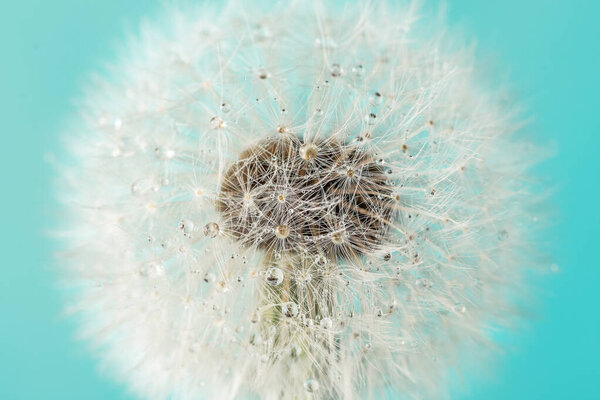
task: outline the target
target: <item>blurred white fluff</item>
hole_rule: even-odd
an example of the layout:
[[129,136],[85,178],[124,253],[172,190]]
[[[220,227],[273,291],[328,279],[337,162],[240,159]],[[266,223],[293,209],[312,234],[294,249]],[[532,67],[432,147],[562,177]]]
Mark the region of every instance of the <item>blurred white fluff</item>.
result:
[[[470,53],[444,39],[437,20],[418,20],[414,4],[390,6],[380,2],[333,7],[317,1],[295,1],[264,5],[229,1],[226,5],[174,11],[132,41],[106,78],[95,79],[81,108],[82,116],[67,137],[73,161],[65,167],[61,196],[69,211],[66,220],[68,279],[76,285],[73,309],[81,313],[85,333],[98,347],[98,355],[140,396],[154,399],[317,398],[444,397],[448,372],[490,345],[488,329],[514,320],[521,282],[533,260],[529,233],[535,217],[526,209],[534,201],[524,177],[535,149],[515,138],[514,110],[501,103],[498,93],[476,81]],[[294,239],[293,216],[289,234],[271,236],[272,249],[259,245],[279,224],[260,217],[244,243],[230,231],[236,228],[217,207],[224,176],[244,151],[265,142],[291,139],[309,143],[336,142],[345,150],[359,149],[377,162],[386,177],[385,190],[363,210],[389,222],[390,228],[365,251],[337,257],[315,248],[335,249],[333,236],[322,233],[306,239],[316,244],[303,253]],[[294,170],[275,159],[264,171],[274,177],[260,188],[263,194],[286,190],[285,181]],[[281,200],[276,218],[295,212],[310,219],[312,204]],[[361,172],[357,170],[352,188],[361,188]],[[362,229],[344,220],[331,223]]]

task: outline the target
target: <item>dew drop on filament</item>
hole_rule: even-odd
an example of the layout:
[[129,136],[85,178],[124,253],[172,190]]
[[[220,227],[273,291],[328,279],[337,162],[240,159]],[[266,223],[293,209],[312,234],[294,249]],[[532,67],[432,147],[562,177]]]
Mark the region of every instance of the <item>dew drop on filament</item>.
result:
[[370,104],[374,106],[378,106],[382,104],[384,100],[384,99],[381,93],[379,92],[374,92],[370,95],[369,100]]
[[327,263],[327,259],[326,257],[322,255],[318,255],[315,259],[315,263],[318,267],[322,267],[326,265]]
[[343,71],[342,67],[338,64],[332,64],[330,68],[330,72],[332,77],[338,77],[342,75]]
[[224,103],[221,104],[220,109],[224,114],[229,113],[231,111],[231,107],[230,104],[224,102]]
[[214,273],[210,272],[209,272],[205,274],[203,278],[204,282],[209,283],[210,283],[214,282],[216,278]]
[[377,115],[375,113],[371,113],[367,115],[366,119],[368,124],[370,125],[374,125],[376,123]]
[[296,303],[292,302],[287,302],[282,305],[282,312],[286,317],[291,318],[292,318],[298,315],[298,306]]
[[284,277],[284,273],[283,272],[280,268],[275,267],[271,267],[266,271],[265,275],[265,279],[268,285],[272,286],[276,286],[280,285],[283,281]]
[[288,226],[286,225],[280,225],[276,227],[275,232],[275,236],[280,239],[284,239],[288,237],[290,233],[290,230]]
[[321,328],[328,330],[332,328],[333,324],[333,322],[330,318],[326,317],[324,317],[320,322],[319,324]]
[[188,235],[194,230],[194,226],[193,222],[188,220],[183,219],[179,221],[178,225],[178,229],[184,233],[184,235]]
[[203,232],[204,236],[211,238],[215,238],[219,233],[220,229],[218,224],[214,222],[210,222],[204,226]]
[[314,393],[318,391],[319,389],[319,383],[317,380],[313,379],[308,379],[304,384],[305,390],[309,393]]
[[225,125],[224,121],[220,118],[216,116],[214,117],[212,117],[210,121],[210,127],[215,130],[223,128]]
[[160,160],[168,160],[173,158],[175,154],[176,153],[172,150],[161,147],[156,147],[154,151],[156,158]]
[[352,69],[352,74],[355,76],[353,77],[359,78],[363,77],[364,73],[364,67],[360,64],[353,66]]

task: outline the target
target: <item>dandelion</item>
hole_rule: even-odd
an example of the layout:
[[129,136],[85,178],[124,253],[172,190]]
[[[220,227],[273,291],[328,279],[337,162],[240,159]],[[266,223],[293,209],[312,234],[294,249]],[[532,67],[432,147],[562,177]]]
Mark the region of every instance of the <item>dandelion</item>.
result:
[[488,328],[510,322],[531,249],[525,243],[531,226],[527,206],[533,202],[523,175],[532,161],[531,148],[515,137],[514,113],[492,89],[476,81],[471,56],[417,18],[413,4],[326,6],[317,1],[246,7],[232,0],[222,8],[172,11],[161,29],[147,26],[112,69],[110,77],[96,79],[82,108],[80,121],[68,136],[73,162],[66,167],[61,195],[67,205],[68,278],[78,284],[72,307],[81,313],[84,332],[99,348],[98,355],[141,396],[151,398],[262,398],[267,399],[408,397],[425,398],[445,394],[448,373],[489,342]]

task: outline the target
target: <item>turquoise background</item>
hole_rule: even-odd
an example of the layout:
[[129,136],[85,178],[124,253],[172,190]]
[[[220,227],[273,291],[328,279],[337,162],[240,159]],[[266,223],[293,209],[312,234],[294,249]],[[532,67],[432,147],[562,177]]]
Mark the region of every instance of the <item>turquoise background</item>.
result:
[[[600,399],[600,298],[600,264],[598,254],[600,235],[600,150],[600,28],[600,4],[593,1],[508,0],[500,1],[448,1],[450,25],[463,27],[470,36],[478,39],[480,49],[511,70],[511,79],[534,119],[531,127],[556,145],[557,156],[543,164],[540,172],[558,188],[553,200],[558,212],[548,235],[553,244],[549,250],[561,271],[542,282],[544,295],[538,318],[524,333],[508,336],[509,352],[500,358],[494,377],[468,384],[468,391],[454,397],[472,399]],[[52,266],[52,242],[45,238],[44,230],[54,222],[50,181],[52,172],[43,155],[59,150],[58,134],[67,116],[73,113],[72,102],[88,72],[110,58],[116,43],[129,31],[135,30],[140,17],[155,14],[159,3],[139,1],[23,0],[3,3],[0,7],[0,180],[2,189],[0,197],[0,340],[0,399],[130,399],[125,389],[99,372],[84,343],[74,340],[73,321],[60,316],[62,304]]]

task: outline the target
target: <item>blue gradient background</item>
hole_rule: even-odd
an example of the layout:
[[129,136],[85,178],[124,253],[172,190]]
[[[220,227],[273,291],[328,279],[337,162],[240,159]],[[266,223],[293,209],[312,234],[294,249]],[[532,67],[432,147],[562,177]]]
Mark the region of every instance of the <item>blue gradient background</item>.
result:
[[[456,398],[477,399],[600,399],[600,314],[598,310],[600,285],[599,229],[600,161],[600,44],[600,3],[592,1],[550,1],[536,0],[472,1],[448,0],[450,24],[464,28],[470,37],[477,38],[480,48],[510,70],[512,80],[535,119],[531,127],[556,144],[558,155],[541,167],[542,174],[559,188],[554,199],[558,212],[550,233],[552,259],[560,266],[560,272],[543,283],[544,297],[539,317],[523,334],[508,336],[509,351],[501,357],[493,377],[472,383]],[[0,364],[0,399],[131,399],[125,390],[98,370],[84,343],[74,340],[73,321],[60,316],[62,307],[51,266],[52,243],[45,238],[44,229],[53,223],[50,183],[52,169],[43,160],[45,154],[59,151],[58,133],[67,116],[73,112],[72,99],[79,94],[79,87],[89,71],[111,57],[115,44],[129,31],[135,30],[140,17],[156,13],[159,4],[147,1],[22,0],[0,4],[0,188]]]

